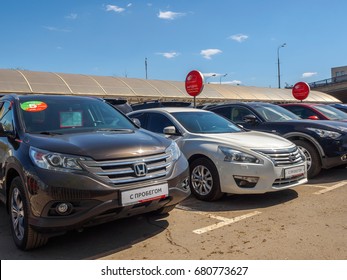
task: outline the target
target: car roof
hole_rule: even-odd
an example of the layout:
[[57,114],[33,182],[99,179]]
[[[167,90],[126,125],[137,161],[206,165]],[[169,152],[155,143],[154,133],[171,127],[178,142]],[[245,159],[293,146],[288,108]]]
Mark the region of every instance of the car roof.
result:
[[164,112],[168,113],[185,112],[208,112],[205,110],[195,108],[185,107],[158,107],[156,108],[152,108],[137,110],[130,113],[129,114],[133,113],[146,112]]

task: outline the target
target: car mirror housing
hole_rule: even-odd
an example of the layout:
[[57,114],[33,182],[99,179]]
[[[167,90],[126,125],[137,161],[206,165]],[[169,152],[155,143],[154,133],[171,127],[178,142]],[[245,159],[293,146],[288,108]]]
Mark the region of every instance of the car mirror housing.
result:
[[141,127],[141,123],[139,119],[135,118],[133,118],[131,119],[134,124],[139,127]]
[[169,127],[165,127],[163,130],[163,133],[169,135],[177,135],[177,132],[175,127],[173,126],[167,126]]
[[257,123],[257,119],[256,116],[255,116],[251,114],[249,115],[244,116],[243,120],[247,123],[249,123],[253,124]]

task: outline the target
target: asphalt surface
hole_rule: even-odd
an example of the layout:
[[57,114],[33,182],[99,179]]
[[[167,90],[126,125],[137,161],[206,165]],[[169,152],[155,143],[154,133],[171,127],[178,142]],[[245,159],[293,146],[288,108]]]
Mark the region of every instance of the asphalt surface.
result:
[[347,260],[347,169],[337,168],[321,172],[319,176],[306,184],[293,189],[259,195],[238,195],[226,196],[219,201],[210,203],[198,201],[193,196],[187,199],[166,216],[143,215],[116,221],[87,229],[82,232],[71,232],[62,236],[51,238],[46,246],[32,251],[24,252],[17,249],[12,240],[8,217],[4,205],[0,203],[0,259],[5,260],[82,260],[86,259],[123,260],[179,260],[183,259],[202,260],[236,259],[243,260],[343,260]]

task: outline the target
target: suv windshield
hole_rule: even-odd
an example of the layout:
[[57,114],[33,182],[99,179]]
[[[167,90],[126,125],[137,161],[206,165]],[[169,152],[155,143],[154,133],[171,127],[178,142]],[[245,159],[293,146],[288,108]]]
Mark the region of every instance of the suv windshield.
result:
[[189,132],[196,133],[228,133],[244,131],[241,128],[222,117],[214,113],[210,112],[177,112],[172,114]]
[[273,122],[277,122],[289,120],[295,120],[302,119],[293,113],[277,105],[267,104],[261,104],[263,105],[258,105],[254,106],[254,108],[257,112],[259,114],[263,117],[265,121]]
[[131,130],[136,127],[126,117],[111,106],[95,98],[87,98],[71,97],[67,98],[60,96],[23,96],[19,98],[20,108],[20,115],[23,122],[25,131],[31,133],[65,133],[89,130]]

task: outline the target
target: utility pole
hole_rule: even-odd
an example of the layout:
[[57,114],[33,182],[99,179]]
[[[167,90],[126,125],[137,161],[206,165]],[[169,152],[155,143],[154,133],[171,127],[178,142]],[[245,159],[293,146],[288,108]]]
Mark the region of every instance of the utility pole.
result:
[[279,52],[280,48],[285,47],[286,45],[286,43],[281,44],[283,45],[278,46],[277,51],[277,63],[278,79],[278,88],[281,88],[280,73],[280,61]]
[[145,58],[145,75],[146,81],[148,78],[147,65],[147,58]]

